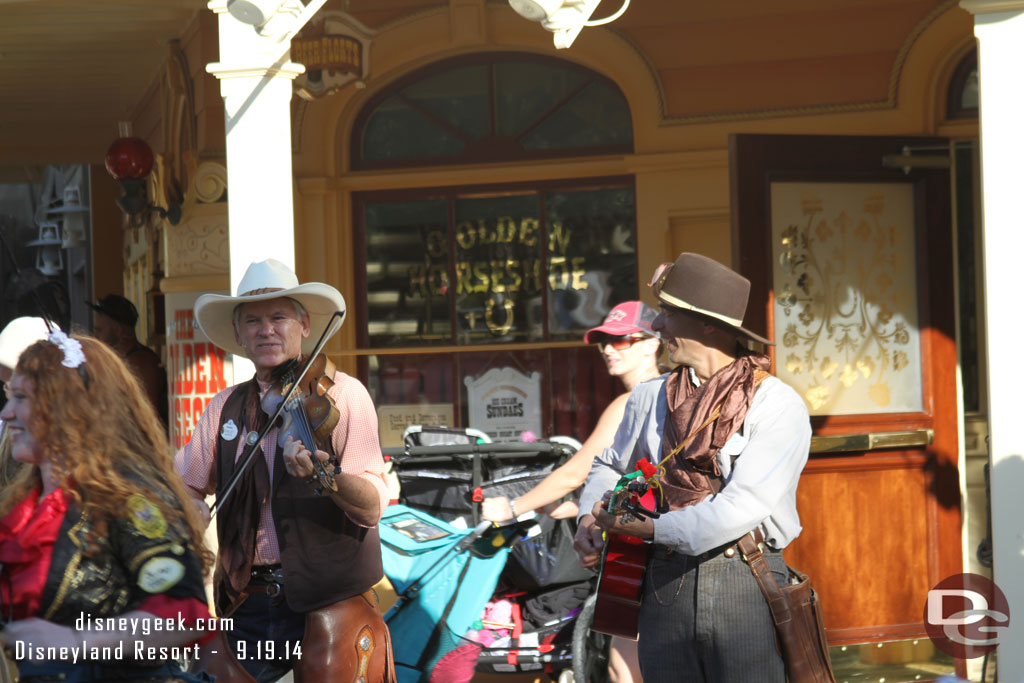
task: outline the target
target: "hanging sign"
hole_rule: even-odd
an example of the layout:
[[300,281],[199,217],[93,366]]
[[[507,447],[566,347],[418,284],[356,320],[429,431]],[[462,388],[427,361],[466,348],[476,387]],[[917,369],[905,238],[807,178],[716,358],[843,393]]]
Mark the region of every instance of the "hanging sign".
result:
[[306,71],[295,79],[294,88],[300,97],[311,100],[333,93],[352,81],[356,81],[357,87],[365,83],[369,70],[370,41],[374,32],[343,11],[322,12],[323,19],[304,28],[291,42],[291,59],[306,66]]
[[454,415],[452,403],[434,404],[425,404],[402,404],[382,405],[377,408],[380,443],[383,448],[403,446],[404,442],[403,436],[406,428],[413,425],[430,426],[448,426],[454,424]]
[[536,437],[540,437],[542,429],[541,412],[540,373],[534,372],[528,375],[512,367],[490,369],[478,378],[465,377],[469,409],[469,426],[485,432],[496,442],[521,441],[525,432],[530,432]]

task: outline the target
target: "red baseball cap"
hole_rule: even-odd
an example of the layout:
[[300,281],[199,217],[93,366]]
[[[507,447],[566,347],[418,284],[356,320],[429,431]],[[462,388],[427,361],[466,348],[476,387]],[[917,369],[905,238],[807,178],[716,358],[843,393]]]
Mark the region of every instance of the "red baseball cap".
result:
[[660,339],[660,335],[653,330],[652,324],[658,312],[640,301],[627,301],[616,306],[609,312],[600,326],[588,330],[583,338],[585,343],[594,343],[596,336],[602,334],[613,336],[623,336],[632,334],[641,333]]

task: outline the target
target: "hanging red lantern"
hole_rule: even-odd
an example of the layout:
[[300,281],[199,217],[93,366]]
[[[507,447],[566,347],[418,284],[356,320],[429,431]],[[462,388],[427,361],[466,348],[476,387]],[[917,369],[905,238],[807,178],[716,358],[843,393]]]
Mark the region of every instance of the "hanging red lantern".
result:
[[139,180],[147,177],[152,170],[153,162],[153,153],[148,144],[140,138],[134,137],[123,137],[114,141],[108,150],[105,157],[105,166],[107,171],[116,181],[129,180]]

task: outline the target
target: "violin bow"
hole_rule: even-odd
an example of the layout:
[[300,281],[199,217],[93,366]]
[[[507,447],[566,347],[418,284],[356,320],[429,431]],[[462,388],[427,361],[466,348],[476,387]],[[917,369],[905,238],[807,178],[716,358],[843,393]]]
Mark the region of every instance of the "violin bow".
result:
[[[211,519],[223,505],[251,463],[260,444],[282,415],[288,403],[293,396],[316,357],[320,354],[328,339],[340,328],[343,311],[335,311],[325,327],[315,347],[306,359],[304,364],[296,378],[271,417],[259,432],[249,432],[246,438],[247,443],[246,450],[239,460],[239,464],[233,476],[222,495],[218,496],[211,508],[210,515]],[[313,452],[312,457],[315,469],[319,465],[324,475],[328,474]]]

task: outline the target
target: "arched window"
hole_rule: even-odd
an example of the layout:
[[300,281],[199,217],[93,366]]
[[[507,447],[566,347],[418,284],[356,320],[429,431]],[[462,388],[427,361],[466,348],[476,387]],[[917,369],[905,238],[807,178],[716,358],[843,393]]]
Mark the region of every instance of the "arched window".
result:
[[408,75],[374,97],[363,110],[355,123],[351,148],[353,169],[359,169],[458,164],[632,152],[633,138],[628,102],[614,83],[589,69],[564,61],[519,53],[495,53],[460,57],[433,64]]
[[398,445],[401,427],[412,422],[476,427],[501,440],[518,438],[523,431],[587,437],[605,406],[621,388],[595,349],[581,346],[584,330],[597,325],[615,304],[638,297],[634,178],[629,175],[523,181],[523,161],[633,152],[632,123],[627,99],[610,79],[570,62],[520,53],[478,53],[447,60],[415,71],[370,99],[356,118],[351,139],[351,168],[361,170],[446,166],[449,170],[468,163],[519,162],[516,181],[503,182],[492,175],[484,186],[469,169],[456,184],[428,188],[384,187],[352,195],[357,285],[361,300],[357,306],[360,373],[377,405],[385,445]]
[[951,78],[947,94],[947,110],[946,114],[948,119],[978,118],[979,88],[979,76],[976,50],[972,50],[958,64]]

